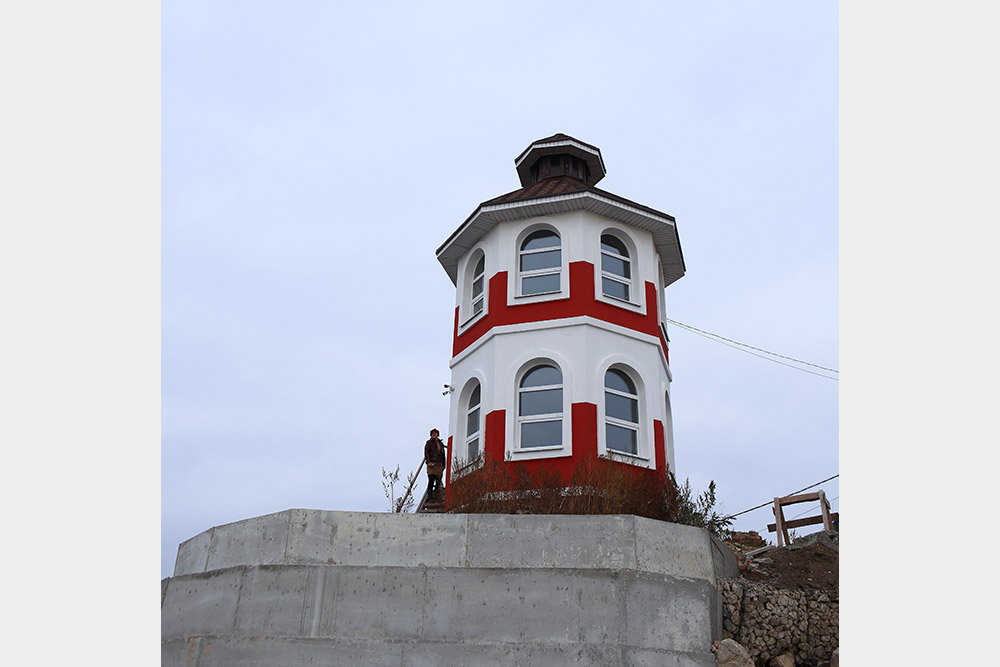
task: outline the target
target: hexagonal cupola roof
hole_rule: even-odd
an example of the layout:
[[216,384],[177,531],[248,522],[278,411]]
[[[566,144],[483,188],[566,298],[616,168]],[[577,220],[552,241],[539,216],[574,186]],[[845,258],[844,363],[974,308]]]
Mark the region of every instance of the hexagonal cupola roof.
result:
[[546,178],[569,176],[582,180],[589,186],[593,186],[605,177],[606,172],[600,150],[596,147],[585,143],[566,134],[559,133],[533,142],[515,158],[515,166],[522,186],[526,187]]

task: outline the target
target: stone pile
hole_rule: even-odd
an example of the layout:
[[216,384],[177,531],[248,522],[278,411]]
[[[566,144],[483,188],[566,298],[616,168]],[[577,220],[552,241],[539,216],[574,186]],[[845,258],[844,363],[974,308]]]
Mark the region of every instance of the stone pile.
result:
[[839,643],[839,591],[814,591],[778,589],[764,583],[738,579],[720,580],[719,588],[723,599],[723,638],[733,638],[744,647],[759,666],[786,652],[794,656],[796,665],[811,665],[828,664]]

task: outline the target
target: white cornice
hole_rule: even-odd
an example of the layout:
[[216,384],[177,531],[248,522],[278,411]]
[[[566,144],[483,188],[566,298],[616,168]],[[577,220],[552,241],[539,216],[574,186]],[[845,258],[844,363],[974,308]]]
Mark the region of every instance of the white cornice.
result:
[[685,271],[675,221],[671,217],[642,208],[590,191],[585,191],[524,200],[484,205],[480,205],[466,221],[437,251],[437,257],[454,284],[457,284],[458,262],[475,244],[500,223],[534,217],[568,212],[581,209],[650,232],[662,262],[664,286],[669,285],[684,275]]

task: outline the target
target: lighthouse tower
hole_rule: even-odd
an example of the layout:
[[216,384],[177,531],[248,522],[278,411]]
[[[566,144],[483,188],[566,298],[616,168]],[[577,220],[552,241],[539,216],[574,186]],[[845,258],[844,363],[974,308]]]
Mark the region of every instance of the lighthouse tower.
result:
[[470,471],[487,459],[535,470],[541,466],[569,477],[578,461],[611,453],[632,466],[674,471],[670,392],[671,375],[665,323],[664,288],[684,275],[685,268],[674,217],[595,187],[607,173],[600,149],[567,135],[558,134],[533,142],[513,160],[522,188],[481,203],[436,251],[438,259],[456,287],[447,478],[447,482]]

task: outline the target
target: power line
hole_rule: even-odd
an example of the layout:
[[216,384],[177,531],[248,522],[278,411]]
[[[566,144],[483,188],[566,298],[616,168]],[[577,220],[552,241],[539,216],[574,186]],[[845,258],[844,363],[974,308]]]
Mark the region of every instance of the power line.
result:
[[[786,495],[787,496],[795,495],[811,488],[815,487],[839,477],[839,473],[831,477]],[[729,516],[728,518],[733,518],[749,512],[769,505],[773,505],[773,500],[751,508]]]
[[[813,511],[813,509],[807,509],[797,515],[793,517],[790,519],[794,519],[799,517],[809,512]],[[830,498],[828,502],[832,503],[838,499],[839,499],[839,496],[836,497],[831,499]]]
[[798,370],[836,381],[839,379],[785,363],[748,351],[755,350],[771,356],[789,360],[801,364],[840,374],[838,370],[803,361],[786,355],[775,353],[716,334],[667,318],[669,323],[702,336],[760,358]]

